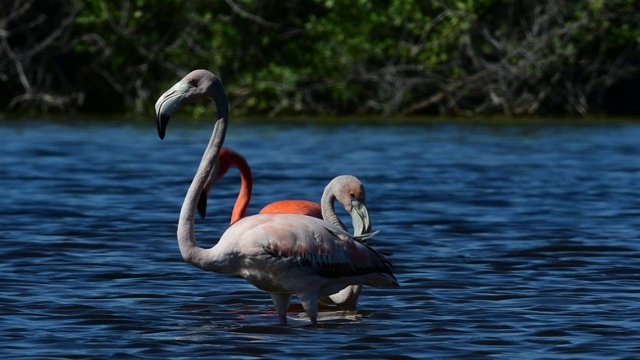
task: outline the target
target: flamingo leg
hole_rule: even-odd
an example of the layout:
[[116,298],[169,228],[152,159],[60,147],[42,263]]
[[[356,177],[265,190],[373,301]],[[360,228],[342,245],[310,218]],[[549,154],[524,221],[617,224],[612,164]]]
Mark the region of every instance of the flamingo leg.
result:
[[304,309],[310,320],[313,325],[317,325],[318,311],[318,294],[312,293],[301,293],[296,295],[299,299]]
[[280,325],[287,325],[287,319],[286,315],[290,300],[291,295],[284,293],[271,293],[272,300],[276,311],[278,315]]

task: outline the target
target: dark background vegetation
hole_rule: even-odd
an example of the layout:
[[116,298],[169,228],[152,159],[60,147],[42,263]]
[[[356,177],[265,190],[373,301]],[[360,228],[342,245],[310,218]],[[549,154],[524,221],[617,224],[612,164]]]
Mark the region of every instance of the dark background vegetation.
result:
[[[434,115],[533,115],[537,116],[640,115],[640,1],[634,0],[432,0],[295,0],[289,1],[243,0],[0,0],[0,108],[6,114],[151,114],[157,96],[193,68],[206,68],[223,77],[235,114],[268,115]],[[193,114],[204,110],[195,106]]]

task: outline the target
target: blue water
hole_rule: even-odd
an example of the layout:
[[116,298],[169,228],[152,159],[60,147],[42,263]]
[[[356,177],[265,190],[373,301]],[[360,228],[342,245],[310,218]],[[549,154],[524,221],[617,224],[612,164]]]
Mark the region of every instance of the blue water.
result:
[[[279,326],[269,296],[240,279],[198,270],[182,261],[175,237],[177,218],[182,200],[210,134],[212,121],[186,123],[176,119],[169,126],[166,141],[158,140],[154,123],[7,121],[0,123],[0,229],[0,353],[3,359],[98,359],[299,358],[569,359],[638,358],[640,346],[640,125],[490,127],[466,125],[402,126],[337,126],[257,124],[232,120],[225,145],[242,153],[252,166],[255,179],[251,213],[271,201],[287,198],[319,199],[324,186],[337,174],[354,174],[365,183],[373,228],[381,233],[369,243],[389,255],[402,288],[395,290],[365,289],[357,312],[321,312],[320,327],[311,327],[298,306],[289,313],[289,326]],[[195,224],[201,245],[212,246],[226,227],[240,178],[233,170],[212,191],[207,219]]]

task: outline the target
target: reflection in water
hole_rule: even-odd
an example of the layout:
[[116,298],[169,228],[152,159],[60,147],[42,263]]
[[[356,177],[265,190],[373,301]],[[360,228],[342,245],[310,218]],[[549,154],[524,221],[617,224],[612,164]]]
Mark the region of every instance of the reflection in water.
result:
[[[178,211],[210,133],[204,121],[188,127],[176,120],[166,140],[158,140],[153,126],[137,126],[118,123],[62,124],[23,121],[1,124],[5,141],[0,142],[1,236],[0,344],[4,358],[202,358],[223,355],[227,358],[272,358],[345,357],[360,359],[401,357],[468,358],[498,357],[565,358],[633,358],[640,350],[640,264],[639,239],[640,127],[633,125],[580,127],[559,126],[531,127],[436,126],[422,127],[346,126],[287,126],[232,123],[225,144],[245,154],[254,171],[255,183],[250,214],[271,201],[286,198],[319,199],[326,182],[338,174],[354,174],[364,182],[374,229],[382,232],[369,243],[391,256],[401,289],[365,289],[357,312],[323,311],[320,327],[311,327],[298,305],[289,312],[290,327],[277,326],[270,297],[242,280],[194,269],[180,258],[175,235]],[[211,192],[208,219],[196,223],[197,234],[203,246],[212,246],[226,226],[240,181],[234,169]]]

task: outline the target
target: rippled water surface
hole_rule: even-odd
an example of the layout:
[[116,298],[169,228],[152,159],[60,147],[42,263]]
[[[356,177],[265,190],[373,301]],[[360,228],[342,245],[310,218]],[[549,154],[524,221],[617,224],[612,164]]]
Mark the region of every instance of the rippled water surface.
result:
[[[87,122],[52,123],[22,120],[0,122],[0,213],[0,353],[3,358],[63,359],[328,358],[527,358],[572,359],[638,358],[640,345],[640,125],[511,127],[457,126],[359,126],[259,125],[232,121],[225,145],[242,153],[252,166],[255,179],[251,213],[271,201],[287,198],[318,199],[330,178],[343,173],[357,175],[367,187],[367,203],[377,237],[369,242],[379,250],[389,253],[402,288],[395,290],[365,289],[357,312],[322,311],[319,327],[311,327],[298,306],[290,309],[288,326],[279,326],[269,296],[240,279],[204,272],[183,262],[175,236],[178,211],[212,128],[207,120],[187,125],[174,119],[163,142],[159,140],[153,123]],[[233,170],[211,192],[208,218],[195,224],[201,245],[212,246],[226,227],[240,178]]]

